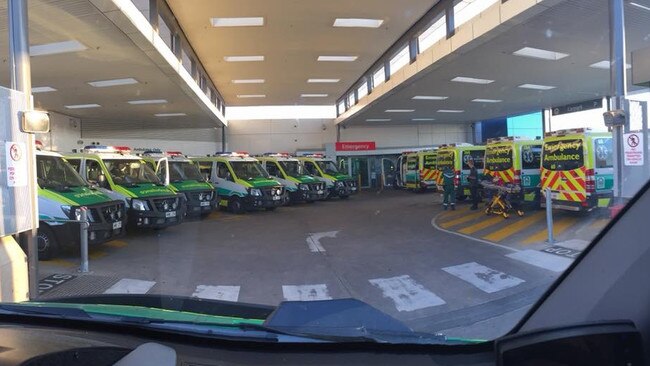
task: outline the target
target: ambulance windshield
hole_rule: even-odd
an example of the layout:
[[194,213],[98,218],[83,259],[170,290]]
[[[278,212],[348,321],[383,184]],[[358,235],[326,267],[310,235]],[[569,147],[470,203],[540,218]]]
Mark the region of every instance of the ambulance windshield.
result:
[[584,165],[584,160],[583,141],[579,139],[571,140],[549,141],[544,143],[543,150],[542,165],[544,169],[555,171],[562,171],[578,169]]
[[37,175],[38,183],[41,188],[66,189],[64,188],[85,186],[86,184],[73,167],[62,158],[53,156],[37,156]]
[[512,168],[513,164],[513,150],[511,146],[488,146],[486,150],[486,154],[485,158],[486,168],[490,171],[504,171]]
[[303,173],[302,168],[298,161],[280,161],[280,164],[282,168],[288,176],[295,177],[299,176],[304,174]]
[[329,175],[336,174],[340,174],[340,173],[335,163],[331,161],[317,161],[317,163],[321,170],[326,174],[331,174]]
[[203,181],[204,179],[196,165],[189,162],[169,162],[170,168],[170,182],[177,182],[189,180]]
[[150,183],[155,184],[161,184],[159,179],[151,168],[146,164],[138,160],[126,159],[112,159],[103,161],[114,183],[120,185],[133,185]]
[[236,161],[230,163],[236,176],[240,179],[246,180],[250,180],[262,178],[268,178],[269,176],[257,161]]

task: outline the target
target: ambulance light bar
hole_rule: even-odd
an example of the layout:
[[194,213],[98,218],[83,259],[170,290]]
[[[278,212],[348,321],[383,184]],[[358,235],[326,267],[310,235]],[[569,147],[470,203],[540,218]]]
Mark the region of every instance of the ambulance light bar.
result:
[[177,156],[175,157],[182,156],[183,156],[183,153],[179,151],[167,151],[166,154],[171,157]]
[[83,148],[83,151],[87,153],[116,153],[117,149],[111,146],[101,145],[88,145]]
[[284,158],[288,158],[292,157],[292,155],[288,153],[275,153],[269,152],[264,154],[261,156],[268,157],[275,157]]
[[44,149],[44,144],[39,140],[35,140],[35,148],[40,151]]
[[215,156],[226,157],[241,157],[239,158],[249,157],[249,156],[248,152],[221,152],[223,153],[219,153],[215,154]]
[[506,136],[504,137],[492,138],[488,138],[487,141],[488,145],[489,143],[504,142],[525,141],[533,140],[532,138],[521,136]]
[[590,128],[576,128],[572,129],[558,130],[556,131],[548,132],[543,135],[546,137],[560,137],[572,134],[579,134],[591,132],[593,130]]
[[304,157],[311,158],[323,158],[325,157],[324,154],[316,153],[318,154],[310,154],[304,155]]

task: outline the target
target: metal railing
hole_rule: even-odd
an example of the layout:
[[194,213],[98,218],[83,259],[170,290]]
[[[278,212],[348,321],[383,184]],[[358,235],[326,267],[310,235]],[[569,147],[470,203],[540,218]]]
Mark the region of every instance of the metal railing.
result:
[[80,266],[78,271],[82,273],[89,273],[89,262],[88,255],[89,257],[88,246],[88,231],[90,224],[88,220],[88,208],[84,206],[79,207],[80,213],[80,220],[74,220],[48,219],[43,221],[51,222],[64,223],[78,223],[80,226]]

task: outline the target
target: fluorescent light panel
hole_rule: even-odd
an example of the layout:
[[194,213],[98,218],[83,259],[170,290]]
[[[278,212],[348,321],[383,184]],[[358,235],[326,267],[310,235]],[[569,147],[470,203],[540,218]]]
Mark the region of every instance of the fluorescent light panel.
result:
[[467,83],[480,84],[489,84],[494,82],[494,80],[475,78],[458,76],[460,77],[456,77],[450,81],[457,82]]
[[380,19],[355,18],[337,18],[334,22],[333,27],[349,27],[372,28],[378,28],[383,24],[384,20]]
[[525,47],[521,49],[514,52],[513,55],[532,58],[538,59],[551,60],[556,61],[569,56],[569,54],[551,51],[529,47]]
[[97,88],[116,86],[136,84],[139,82],[136,79],[132,78],[121,78],[123,79],[119,79],[105,80],[88,82],[88,84],[94,87],[99,87]]
[[58,90],[56,89],[48,86],[45,86],[41,87],[32,87],[31,91],[32,93],[33,94],[40,93],[53,92]]
[[212,27],[235,27],[258,26],[264,26],[264,17],[214,17],[210,19]]
[[483,103],[498,103],[502,102],[502,100],[490,99],[486,99],[476,98],[478,99],[473,99],[472,102]]
[[165,99],[152,99],[150,100],[134,100],[128,101],[128,104],[135,105],[139,105],[158,104],[165,104],[169,102]]
[[69,41],[65,41],[38,45],[30,46],[29,50],[30,56],[40,56],[57,54],[73,52],[82,51],[87,49],[87,47],[81,43],[75,40],[71,40]]
[[227,62],[258,62],[266,60],[264,56],[225,56],[224,59]]
[[525,84],[517,86],[520,87],[518,88],[537,90],[550,90],[556,88],[555,86],[550,86],[534,84]]
[[351,62],[356,61],[358,57],[356,56],[319,56],[317,61],[332,62]]
[[637,7],[641,9],[643,9],[647,11],[650,11],[650,7],[639,4],[635,2],[630,2],[629,4],[633,6]]
[[154,116],[159,117],[173,117],[186,116],[186,114],[184,113],[157,113],[159,114],[154,114]]
[[[592,63],[589,67],[593,68],[609,70],[610,68],[610,61],[608,60],[602,60],[604,61],[597,62],[593,64]],[[630,64],[626,64],[626,69],[630,69],[631,67],[631,65]]]
[[246,94],[244,95],[237,95],[237,98],[243,98],[241,99],[252,98],[264,98],[267,96],[263,94]]
[[387,113],[408,113],[413,112],[416,110],[410,109],[388,109],[384,111]]
[[308,79],[307,83],[337,83],[341,80],[339,79],[322,79],[314,78],[312,79]]
[[235,84],[260,84],[265,83],[265,80],[263,79],[235,79],[237,80],[232,80],[232,83]]
[[70,109],[81,109],[98,108],[102,106],[98,104],[80,104],[78,105],[65,105],[65,108]]
[[445,100],[449,98],[445,96],[444,96],[415,96],[411,98],[414,100]]
[[304,98],[315,98],[324,97],[328,97],[328,94],[301,94],[301,97]]
[[385,118],[369,118],[371,119],[366,119],[367,122],[386,122],[391,121],[391,119]]
[[412,121],[433,121],[436,119],[432,118],[413,118]]
[[464,111],[465,110],[461,110],[445,109],[441,109],[436,112],[441,113],[463,113]]

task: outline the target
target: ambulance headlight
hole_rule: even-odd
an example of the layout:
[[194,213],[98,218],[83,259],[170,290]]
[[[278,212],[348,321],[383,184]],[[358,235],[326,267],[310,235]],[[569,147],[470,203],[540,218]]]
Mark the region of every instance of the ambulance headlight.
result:
[[336,184],[336,186],[340,188],[344,187],[344,182],[341,181],[337,181]]
[[309,188],[307,184],[300,184],[299,187],[299,189],[305,191],[309,190]]
[[213,192],[208,192],[210,193],[206,193],[205,198],[206,201],[211,201],[213,197]]
[[262,196],[262,194],[261,190],[257,189],[250,189],[250,195],[253,196],[258,197]]
[[172,209],[175,210],[178,208],[178,199],[176,199],[172,204]]
[[279,196],[283,194],[282,188],[277,188],[276,192],[276,196],[277,195]]
[[131,202],[131,207],[133,210],[140,211],[144,211],[148,210],[148,205],[146,201],[138,199],[132,199]]
[[202,192],[201,191],[198,195],[198,197],[199,201],[203,201],[204,199],[204,193]]

